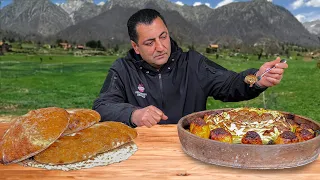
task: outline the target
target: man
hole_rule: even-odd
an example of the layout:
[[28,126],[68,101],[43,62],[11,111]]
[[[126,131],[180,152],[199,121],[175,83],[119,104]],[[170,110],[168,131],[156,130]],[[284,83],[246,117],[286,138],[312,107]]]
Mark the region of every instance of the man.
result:
[[[178,122],[181,117],[194,112],[205,110],[208,96],[212,96],[216,99],[223,101],[237,101],[248,100],[256,97],[268,87],[276,85],[280,83],[285,68],[289,67],[284,63],[280,63],[280,57],[274,61],[265,63],[259,70],[251,69],[238,73],[230,71],[211,61],[202,55],[195,51],[183,52],[171,38],[164,19],[157,11],[150,9],[143,9],[132,15],[129,19],[127,25],[132,47],[127,56],[116,60],[110,69],[100,93],[100,97],[95,100],[93,109],[100,113],[103,121],[117,121],[122,122],[133,127],[140,126],[144,126],[151,127],[157,124],[174,124]],[[246,75],[251,74],[261,75],[267,69],[275,65],[275,68],[269,72],[259,81],[252,87],[243,82]]]

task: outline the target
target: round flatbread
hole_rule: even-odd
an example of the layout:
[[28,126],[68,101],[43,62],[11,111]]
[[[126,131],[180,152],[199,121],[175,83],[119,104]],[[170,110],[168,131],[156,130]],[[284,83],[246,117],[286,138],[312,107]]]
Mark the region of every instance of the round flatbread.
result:
[[70,119],[68,127],[64,133],[63,132],[63,136],[66,135],[74,133],[83,129],[87,128],[100,121],[101,118],[99,113],[93,110],[87,109],[67,109],[67,111],[70,115]]
[[54,165],[67,164],[74,163],[86,160],[95,156],[100,153],[102,153],[118,147],[126,143],[130,142],[138,136],[136,130],[122,123],[118,122],[100,122],[90,127],[70,135],[61,137],[48,148],[40,153],[34,156],[34,159],[40,163]]
[[6,132],[3,137],[0,147],[2,156],[2,160],[4,164],[15,163],[21,161],[30,157],[42,151],[48,147],[60,137],[67,127],[69,123],[69,115],[67,111],[61,108],[53,107],[45,108],[30,111],[28,114],[27,114],[18,118],[10,127]]
[[70,164],[62,165],[55,165],[43,164],[36,161],[32,158],[23,161],[18,164],[28,167],[30,167],[41,168],[49,170],[61,170],[65,171],[76,170],[91,168],[99,166],[105,166],[111,164],[120,162],[126,160],[134,154],[138,149],[137,145],[132,141],[132,142],[127,143],[115,149],[113,149],[104,153],[99,154],[92,158],[79,162]]

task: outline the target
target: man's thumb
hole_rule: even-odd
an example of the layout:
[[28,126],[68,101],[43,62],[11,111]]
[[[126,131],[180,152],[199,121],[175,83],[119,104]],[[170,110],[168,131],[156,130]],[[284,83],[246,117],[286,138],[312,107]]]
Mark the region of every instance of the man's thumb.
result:
[[271,67],[279,63],[280,63],[281,59],[280,57],[277,57],[276,60],[270,61],[265,63],[265,66]]
[[163,121],[164,120],[167,120],[168,118],[169,117],[164,114],[162,116]]
[[280,63],[281,59],[280,57],[277,57],[276,60],[272,61],[273,66],[274,65],[278,63]]

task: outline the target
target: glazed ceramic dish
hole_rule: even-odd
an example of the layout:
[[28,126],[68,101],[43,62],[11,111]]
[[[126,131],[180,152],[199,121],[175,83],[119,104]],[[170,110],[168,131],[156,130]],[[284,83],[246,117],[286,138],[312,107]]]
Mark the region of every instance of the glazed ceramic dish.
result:
[[[220,109],[216,110],[210,110],[198,112],[188,115],[180,119],[177,126],[180,142],[185,153],[194,158],[206,163],[223,166],[248,169],[279,169],[296,167],[305,165],[312,162],[318,158],[320,151],[320,136],[317,136],[307,141],[291,144],[269,145],[232,144],[225,143],[209,139],[201,138],[191,133],[187,130],[192,120],[198,117],[202,118],[206,114],[218,113],[229,110],[231,109]],[[297,124],[306,123],[313,127],[313,129],[319,131],[320,129],[320,124],[306,117],[285,112],[281,112],[288,118],[294,120]]]

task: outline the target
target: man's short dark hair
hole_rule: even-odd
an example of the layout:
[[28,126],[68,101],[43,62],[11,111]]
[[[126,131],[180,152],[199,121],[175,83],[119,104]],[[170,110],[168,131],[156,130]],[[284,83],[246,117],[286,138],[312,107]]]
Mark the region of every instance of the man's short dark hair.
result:
[[133,14],[129,19],[127,23],[128,32],[130,39],[136,43],[137,43],[138,39],[138,35],[136,29],[137,25],[140,23],[144,24],[149,25],[158,17],[160,17],[166,26],[167,26],[165,21],[162,15],[157,11],[153,9],[142,9]]

